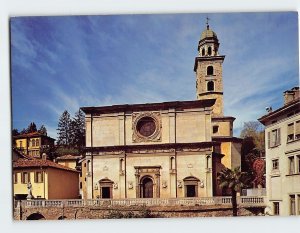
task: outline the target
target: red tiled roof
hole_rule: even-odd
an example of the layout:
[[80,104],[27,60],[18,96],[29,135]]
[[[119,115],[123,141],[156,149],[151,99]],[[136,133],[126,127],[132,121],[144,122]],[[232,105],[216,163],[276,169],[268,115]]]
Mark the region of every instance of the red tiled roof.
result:
[[27,133],[14,136],[12,137],[15,138],[28,138],[41,136],[42,137],[46,137],[53,140],[56,140],[52,138],[39,132],[34,132],[30,133]]
[[32,160],[24,159],[19,159],[14,162],[13,163],[13,168],[21,168],[38,167],[48,168],[49,167],[54,168],[71,171],[74,172],[79,172],[75,170],[65,166],[61,165],[49,160],[39,159],[30,159]]
[[34,159],[32,157],[23,153],[16,148],[13,148],[13,151],[20,157],[31,160],[32,159]]
[[70,155],[65,155],[55,158],[58,160],[74,160],[82,158],[82,156],[77,156],[69,154]]

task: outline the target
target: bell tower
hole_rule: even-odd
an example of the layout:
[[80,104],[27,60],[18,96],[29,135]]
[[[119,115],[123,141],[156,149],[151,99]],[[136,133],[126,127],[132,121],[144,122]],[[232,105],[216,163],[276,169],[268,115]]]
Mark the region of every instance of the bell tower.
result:
[[219,55],[219,41],[215,32],[214,32],[209,28],[208,19],[207,17],[206,29],[202,33],[198,45],[198,55],[195,59],[194,70],[196,73],[196,92],[198,100],[209,99],[216,99],[215,105],[213,107],[213,116],[223,116],[223,91],[222,68],[222,64],[226,56]]

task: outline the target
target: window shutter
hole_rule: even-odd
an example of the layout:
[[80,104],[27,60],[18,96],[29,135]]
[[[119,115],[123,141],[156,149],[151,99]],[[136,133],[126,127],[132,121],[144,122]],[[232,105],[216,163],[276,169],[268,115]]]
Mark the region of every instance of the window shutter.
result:
[[300,121],[297,121],[296,124],[295,134],[298,135],[300,134]]
[[289,135],[294,134],[294,123],[290,124],[288,124],[287,134]]
[[277,145],[281,145],[281,131],[279,127],[277,131],[278,135],[278,141]]
[[267,137],[268,141],[268,148],[270,148],[270,143],[271,137],[270,139],[271,135],[271,132],[268,132],[268,139]]

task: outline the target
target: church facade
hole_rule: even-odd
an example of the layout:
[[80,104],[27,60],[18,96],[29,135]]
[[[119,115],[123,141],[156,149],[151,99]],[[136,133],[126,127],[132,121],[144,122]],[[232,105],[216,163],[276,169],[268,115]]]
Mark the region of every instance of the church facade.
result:
[[194,70],[196,74],[196,86],[197,100],[139,104],[131,104],[95,107],[86,107],[80,108],[85,112],[86,128],[86,140],[87,198],[169,198],[192,197],[209,197],[223,195],[217,184],[217,174],[224,166],[233,168],[240,165],[241,139],[233,137],[233,122],[235,118],[230,116],[223,116],[223,89],[222,66],[225,56],[219,55],[219,42],[216,34],[208,26],[202,33],[198,47],[199,54],[195,59]]

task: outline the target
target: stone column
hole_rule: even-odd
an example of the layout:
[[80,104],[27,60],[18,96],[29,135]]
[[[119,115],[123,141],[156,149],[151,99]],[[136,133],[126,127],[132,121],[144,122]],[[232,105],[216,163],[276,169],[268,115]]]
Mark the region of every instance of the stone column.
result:
[[118,114],[119,124],[119,145],[125,145],[125,119],[124,113],[123,112]]
[[169,143],[175,143],[176,141],[176,114],[175,109],[169,109],[169,114],[168,112],[169,120]]
[[135,176],[136,178],[136,182],[135,180],[136,184],[136,198],[140,198],[141,197],[140,194],[140,185],[139,181],[140,175],[136,172]]

